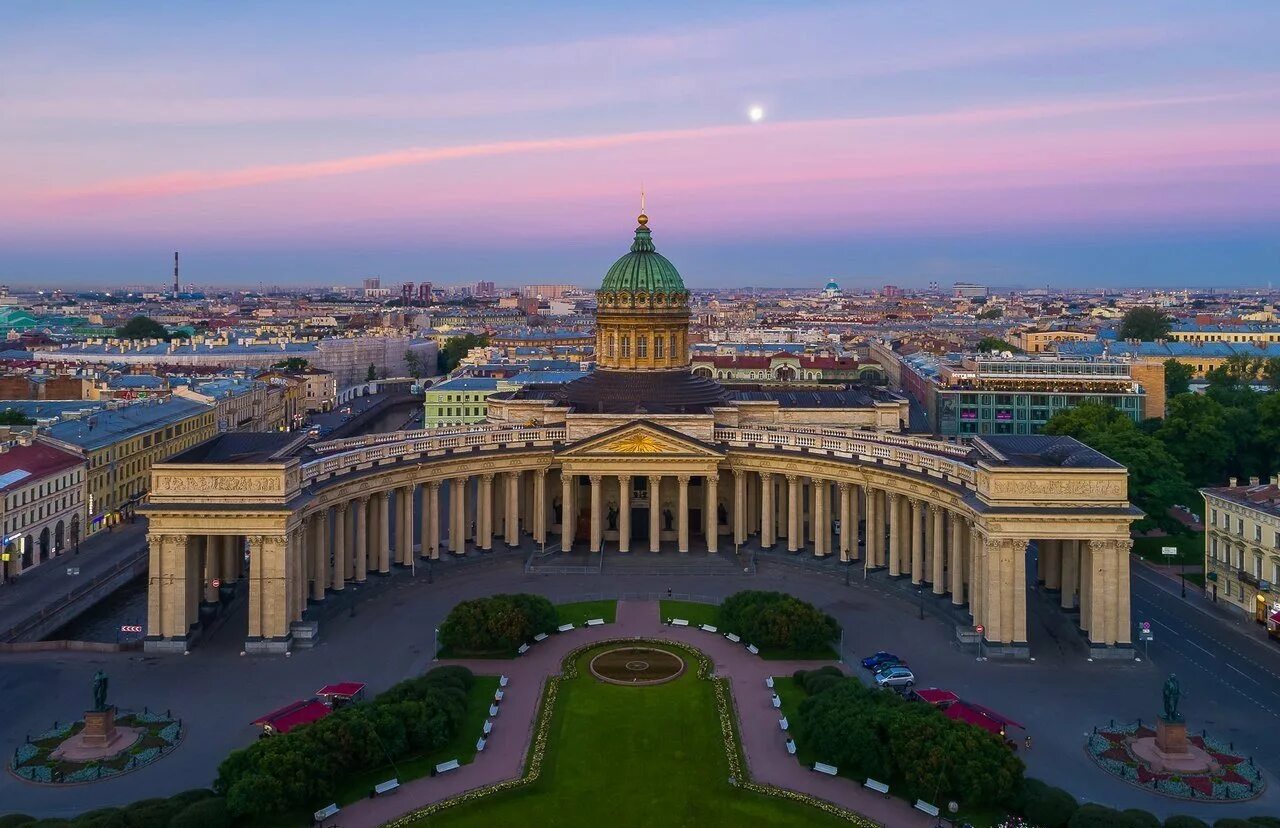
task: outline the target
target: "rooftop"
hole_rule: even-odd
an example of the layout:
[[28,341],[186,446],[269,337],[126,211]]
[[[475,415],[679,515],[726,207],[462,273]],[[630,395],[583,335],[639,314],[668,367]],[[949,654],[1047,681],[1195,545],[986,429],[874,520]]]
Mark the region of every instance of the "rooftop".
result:
[[9,491],[49,475],[83,464],[84,457],[37,440],[29,445],[16,445],[0,454],[0,491]]
[[138,403],[115,409],[104,409],[79,419],[59,422],[49,428],[48,435],[57,440],[91,451],[113,444],[132,435],[146,433],[201,413],[212,411],[212,406],[196,401],[174,397],[152,402]]

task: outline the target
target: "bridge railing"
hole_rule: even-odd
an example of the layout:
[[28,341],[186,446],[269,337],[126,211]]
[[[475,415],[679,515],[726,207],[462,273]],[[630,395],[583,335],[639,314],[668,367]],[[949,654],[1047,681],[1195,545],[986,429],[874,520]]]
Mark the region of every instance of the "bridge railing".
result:
[[[955,458],[956,446],[913,438],[869,432],[864,435],[852,436],[845,434],[833,436],[819,432],[836,430],[814,429],[779,430],[767,428],[716,428],[712,434],[716,441],[735,445],[762,445],[781,450],[806,450],[811,454],[827,454],[839,457],[868,457],[888,465],[931,472],[937,476],[952,478],[971,488],[976,485],[976,470],[974,466]],[[963,451],[963,456],[968,457],[968,451]]]
[[460,430],[433,429],[408,432],[396,432],[378,437],[394,436],[395,440],[384,440],[372,445],[360,445],[304,463],[301,468],[302,484],[306,485],[316,480],[332,477],[362,466],[371,466],[408,457],[446,453],[450,451],[496,449],[562,442],[566,439],[566,429],[562,427],[524,427],[520,428],[472,428]]

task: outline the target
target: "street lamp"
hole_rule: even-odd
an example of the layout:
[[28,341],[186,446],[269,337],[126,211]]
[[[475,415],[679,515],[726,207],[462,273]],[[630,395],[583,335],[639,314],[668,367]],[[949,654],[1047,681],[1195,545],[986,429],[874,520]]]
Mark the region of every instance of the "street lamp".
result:
[[435,627],[433,633],[433,653],[432,660],[433,662],[438,661],[438,642],[439,628]]
[[1181,597],[1185,599],[1186,597],[1186,583],[1185,574],[1186,563],[1185,556],[1182,557],[1180,572],[1181,590]]
[[924,599],[923,586],[917,588],[917,593],[919,601],[919,620],[924,620]]

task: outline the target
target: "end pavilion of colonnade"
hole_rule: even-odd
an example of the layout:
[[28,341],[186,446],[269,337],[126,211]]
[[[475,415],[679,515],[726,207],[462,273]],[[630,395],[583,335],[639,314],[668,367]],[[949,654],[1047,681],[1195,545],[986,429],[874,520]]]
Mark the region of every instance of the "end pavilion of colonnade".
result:
[[965,608],[995,654],[1027,654],[1028,543],[1037,542],[1038,579],[1060,594],[1063,609],[1074,611],[1096,657],[1130,654],[1128,526],[1139,514],[1127,501],[1127,470],[1072,438],[1000,435],[958,444],[895,433],[906,418],[905,399],[873,388],[736,392],[692,373],[688,347],[689,293],[673,263],[656,252],[646,214],[640,214],[631,249],[609,268],[597,293],[595,370],[564,386],[530,386],[489,396],[489,424],[455,431],[399,432],[323,442],[286,434],[222,434],[153,468],[150,496],[148,650],[186,650],[201,630],[201,602],[211,605],[241,580],[248,580],[248,651],[282,651],[307,644],[317,632],[307,606],[421,557],[478,555],[524,539],[607,554],[716,555],[730,542],[857,562],[924,586]]

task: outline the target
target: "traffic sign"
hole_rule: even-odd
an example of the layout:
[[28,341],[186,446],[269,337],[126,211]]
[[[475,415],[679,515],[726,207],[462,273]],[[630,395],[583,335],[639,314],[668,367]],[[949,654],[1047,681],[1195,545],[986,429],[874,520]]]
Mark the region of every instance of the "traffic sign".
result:
[[212,580],[211,584],[213,588],[219,588],[221,584],[221,580],[216,578]]
[[1147,621],[1143,621],[1140,625],[1142,630],[1150,632],[1151,628],[1151,623]]
[[142,625],[122,625],[120,629],[122,633],[128,633],[141,634],[143,630]]
[[66,570],[66,574],[69,576],[78,576],[80,573],[80,567],[68,567]]
[[976,625],[975,629],[976,633],[981,634],[984,632],[984,626],[980,624]]
[[1162,549],[1162,556],[1174,557],[1178,555],[1178,551],[1177,547],[1168,546],[1164,546]]

